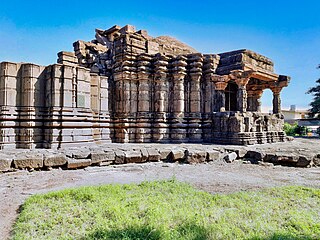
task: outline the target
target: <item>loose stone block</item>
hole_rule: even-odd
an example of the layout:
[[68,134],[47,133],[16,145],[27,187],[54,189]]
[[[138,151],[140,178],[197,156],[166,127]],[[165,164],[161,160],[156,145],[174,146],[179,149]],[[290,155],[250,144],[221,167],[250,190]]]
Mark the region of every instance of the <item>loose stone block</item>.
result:
[[125,163],[138,163],[142,162],[141,152],[137,151],[126,151],[125,154]]
[[115,153],[115,164],[124,164],[125,162],[125,152],[123,151],[116,150]]
[[195,150],[191,150],[187,149],[185,153],[186,157],[186,162],[191,164],[202,163],[206,161],[207,153],[204,151]]
[[228,153],[224,158],[224,160],[228,163],[230,163],[236,160],[237,158],[237,154],[234,152],[230,152],[232,153]]
[[263,161],[266,155],[265,153],[260,150],[249,150],[244,157],[246,158],[253,159],[257,161]]
[[100,163],[103,162],[113,162],[115,159],[115,154],[112,152],[96,151],[95,152],[91,152],[91,163],[94,164]]
[[13,163],[15,168],[22,169],[32,169],[42,168],[43,166],[43,155],[41,154],[19,154],[19,155],[14,157]]
[[320,154],[316,154],[313,159],[313,162],[315,166],[320,166]]
[[147,149],[148,155],[148,161],[159,161],[161,160],[161,156],[158,150],[151,148],[152,149]]
[[220,159],[220,152],[215,150],[209,150],[205,153],[207,154],[206,160],[209,161],[215,161]]
[[141,162],[146,162],[148,160],[149,156],[148,150],[144,148],[142,148],[141,150],[140,148],[141,156]]
[[67,162],[67,157],[63,154],[53,154],[49,155],[45,155],[44,158],[44,166],[47,167],[56,167],[65,165]]
[[4,155],[0,155],[0,171],[2,172],[9,171],[11,169],[11,165],[13,160],[11,157]]
[[172,161],[180,161],[185,159],[185,150],[183,149],[173,149],[170,153],[168,157],[169,160]]
[[171,152],[171,150],[167,149],[159,149],[160,156],[160,160],[167,160]]
[[91,160],[89,159],[73,159],[69,158],[68,160],[67,158],[67,168],[70,169],[74,169],[83,168],[91,165]]
[[306,167],[311,166],[312,160],[313,160],[312,156],[299,156],[298,160],[296,164],[296,167]]
[[80,151],[76,151],[72,153],[72,157],[76,159],[83,159],[90,158],[90,153],[91,155],[90,151],[85,151],[87,150],[83,151],[79,150]]

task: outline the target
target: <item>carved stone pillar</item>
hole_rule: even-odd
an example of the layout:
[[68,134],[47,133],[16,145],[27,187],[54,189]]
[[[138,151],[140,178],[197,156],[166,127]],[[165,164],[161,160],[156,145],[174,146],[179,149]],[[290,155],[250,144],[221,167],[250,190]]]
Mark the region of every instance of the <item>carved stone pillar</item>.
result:
[[236,79],[235,81],[238,86],[237,97],[237,110],[241,112],[246,112],[247,110],[247,95],[246,86],[249,80],[249,78],[239,78],[241,79]]
[[189,64],[194,67],[191,69],[190,76],[191,79],[190,84],[190,108],[188,124],[188,137],[190,142],[201,142],[202,140],[201,117],[201,93],[200,95],[201,90],[200,81],[202,74],[201,72],[202,62],[201,63],[202,58],[198,58],[197,60],[199,60]]
[[169,130],[166,118],[166,114],[168,110],[168,84],[167,73],[168,57],[159,54],[156,59],[156,62],[154,63],[155,69],[155,78],[154,83],[155,81],[154,92],[154,103],[155,101],[154,113],[153,134],[152,139],[157,142],[165,141],[169,139]]
[[226,104],[225,95],[225,90],[228,85],[229,78],[228,75],[214,75],[212,78],[214,82],[216,96],[215,97],[214,112],[218,112],[225,111],[225,102]]
[[150,70],[150,65],[151,57],[147,55],[143,54],[138,56],[138,67],[137,71],[138,83],[138,110],[137,119],[136,138],[136,142],[151,142],[151,121],[150,117],[151,103],[152,101],[150,92],[151,88],[151,83],[149,78],[151,69]]
[[234,80],[238,87],[237,96],[237,110],[241,112],[246,112],[247,110],[247,96],[246,85],[247,85],[249,81],[251,76],[253,75],[254,71],[250,70],[251,71],[235,70],[230,72],[230,78]]
[[219,81],[214,83],[216,92],[215,108],[215,112],[221,112],[225,111],[225,90],[228,84],[227,82],[221,82]]
[[254,111],[261,112],[261,99],[263,92],[263,90],[256,90],[254,95],[253,98],[253,102],[255,107]]
[[185,140],[186,136],[186,126],[184,123],[185,98],[184,97],[184,79],[186,75],[186,68],[187,64],[186,60],[187,58],[181,55],[173,63],[174,68],[173,69],[172,77],[173,75],[173,96],[172,121],[172,125],[171,137],[172,141],[177,142],[181,142]]
[[281,112],[281,102],[280,93],[282,89],[282,87],[272,87],[271,89],[273,93],[273,113],[276,114]]

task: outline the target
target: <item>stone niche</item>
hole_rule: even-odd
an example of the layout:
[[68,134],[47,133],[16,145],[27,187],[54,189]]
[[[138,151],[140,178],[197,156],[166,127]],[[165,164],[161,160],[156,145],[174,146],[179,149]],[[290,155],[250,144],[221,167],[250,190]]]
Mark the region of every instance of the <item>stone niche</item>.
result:
[[[105,142],[188,142],[198,143],[203,142],[229,144],[256,144],[285,141],[286,137],[283,131],[283,120],[280,95],[282,89],[288,85],[291,78],[274,73],[273,62],[268,58],[249,50],[240,50],[217,54],[201,54],[191,47],[169,36],[151,37],[145,29],[136,31],[135,27],[129,25],[122,27],[116,25],[106,30],[96,29],[95,39],[89,42],[79,40],[73,44],[74,52],[59,52],[57,64],[44,66],[28,63],[20,63],[0,62],[0,125],[0,148],[60,148],[65,146],[81,144],[97,144]],[[261,95],[266,88],[273,92],[273,114],[261,114]]]

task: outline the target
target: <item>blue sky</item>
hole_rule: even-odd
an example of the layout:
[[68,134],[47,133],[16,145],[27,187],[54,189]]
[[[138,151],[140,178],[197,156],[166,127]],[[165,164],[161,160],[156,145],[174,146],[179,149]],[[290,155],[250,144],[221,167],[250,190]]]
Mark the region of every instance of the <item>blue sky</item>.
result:
[[[90,1],[20,1],[12,0],[2,2],[0,6],[0,61],[33,62],[39,64],[46,65],[56,62],[58,52],[62,50],[71,51],[73,42],[80,39],[87,40],[94,39],[94,28],[106,29],[114,25],[134,25],[139,29],[147,29],[152,36],[171,35],[188,44],[203,53],[218,53],[231,50],[247,48],[262,54],[272,59],[275,63],[275,69],[277,73],[292,76],[291,84],[282,92],[282,108],[287,108],[292,104],[296,104],[300,108],[307,108],[312,96],[304,94],[320,76],[320,70],[316,68],[320,61],[320,1],[314,0],[298,1],[294,0],[244,1],[205,1],[159,1],[101,1],[97,0]],[[266,91],[263,96],[263,105],[268,106],[272,105],[271,91]]]

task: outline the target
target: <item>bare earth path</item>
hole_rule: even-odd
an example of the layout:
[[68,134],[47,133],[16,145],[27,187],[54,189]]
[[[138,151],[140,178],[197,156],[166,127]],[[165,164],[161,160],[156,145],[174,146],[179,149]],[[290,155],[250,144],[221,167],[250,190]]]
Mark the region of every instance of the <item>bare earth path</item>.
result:
[[113,183],[126,183],[139,182],[147,180],[157,180],[175,178],[180,181],[188,182],[196,187],[212,193],[226,193],[244,190],[256,189],[275,186],[294,185],[300,185],[320,188],[320,168],[295,168],[275,166],[265,166],[237,163],[225,164],[227,163],[218,163],[191,165],[172,163],[159,163],[132,164],[102,167],[92,167],[80,170],[66,171],[57,169],[52,171],[39,171],[30,173],[26,171],[20,171],[12,173],[0,174],[0,239],[8,239],[11,228],[17,216],[17,212],[20,206],[28,196],[37,193],[42,193],[67,188],[88,185],[95,185]]

